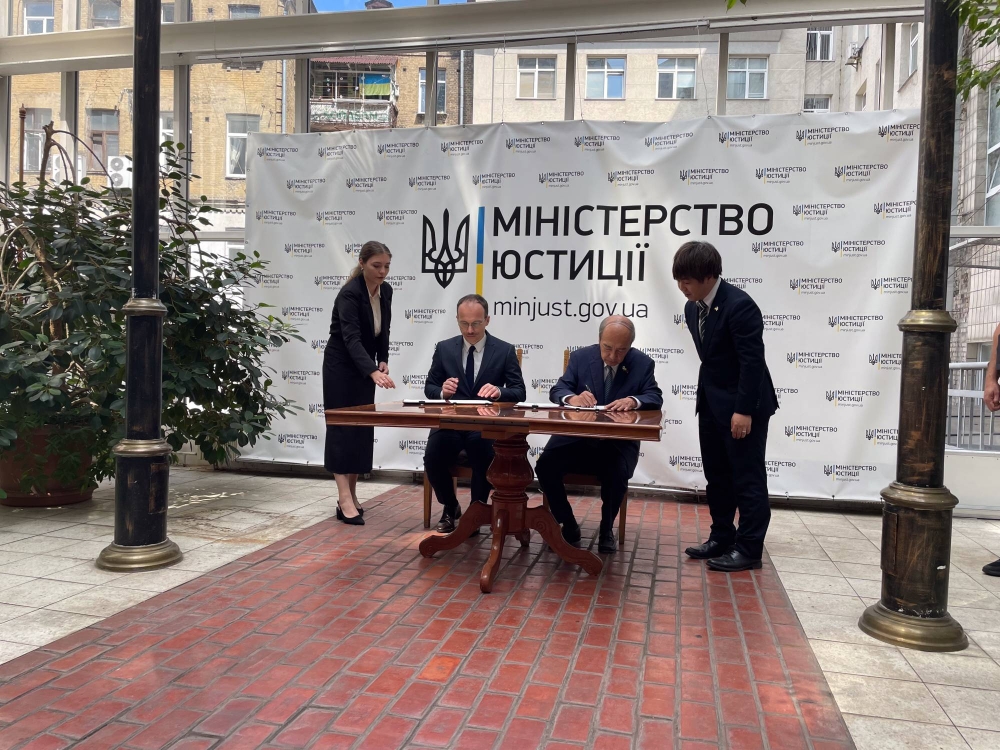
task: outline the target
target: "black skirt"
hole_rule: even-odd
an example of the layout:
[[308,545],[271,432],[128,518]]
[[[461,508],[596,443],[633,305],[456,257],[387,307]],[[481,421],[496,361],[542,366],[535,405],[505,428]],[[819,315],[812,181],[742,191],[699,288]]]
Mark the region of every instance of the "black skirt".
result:
[[[374,439],[374,428],[369,426],[339,426],[327,425],[324,463],[327,471],[339,474],[364,474],[372,471]],[[373,404],[376,386],[370,376],[362,376],[352,361],[337,356],[329,344],[325,353],[322,373],[323,377],[324,407],[328,409]]]

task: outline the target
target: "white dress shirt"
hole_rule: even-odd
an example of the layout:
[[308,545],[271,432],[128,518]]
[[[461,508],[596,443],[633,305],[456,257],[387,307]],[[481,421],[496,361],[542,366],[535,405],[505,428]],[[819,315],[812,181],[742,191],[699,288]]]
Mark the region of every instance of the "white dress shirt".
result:
[[468,341],[463,338],[462,355],[461,363],[463,376],[464,379],[466,365],[470,348],[475,347],[475,353],[473,354],[474,366],[474,378],[478,378],[478,374],[482,363],[483,353],[487,337],[483,336],[476,344],[470,345]]
[[370,294],[370,302],[373,314],[374,322],[374,333],[376,337],[380,335],[381,331],[381,318],[380,295],[380,284],[374,294]]
[[712,305],[716,296],[721,283],[721,277],[717,279],[715,284],[703,301],[709,309],[710,313],[711,311]]

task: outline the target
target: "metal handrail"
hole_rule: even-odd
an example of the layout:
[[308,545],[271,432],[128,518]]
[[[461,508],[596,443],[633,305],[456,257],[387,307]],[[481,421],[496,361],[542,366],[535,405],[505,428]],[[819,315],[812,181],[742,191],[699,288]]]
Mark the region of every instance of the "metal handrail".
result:
[[949,383],[946,418],[946,445],[951,448],[984,451],[1000,451],[1000,420],[995,420],[994,414],[988,411],[983,400],[983,393],[988,363],[984,362],[949,363]]

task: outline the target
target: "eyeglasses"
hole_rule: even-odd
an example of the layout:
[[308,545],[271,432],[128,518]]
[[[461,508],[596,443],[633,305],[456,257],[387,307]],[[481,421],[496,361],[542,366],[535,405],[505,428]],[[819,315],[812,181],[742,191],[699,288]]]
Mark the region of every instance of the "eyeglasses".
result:
[[480,329],[485,325],[485,321],[479,320],[481,321],[476,321],[468,322],[460,321],[458,322],[460,329],[466,329],[474,331]]

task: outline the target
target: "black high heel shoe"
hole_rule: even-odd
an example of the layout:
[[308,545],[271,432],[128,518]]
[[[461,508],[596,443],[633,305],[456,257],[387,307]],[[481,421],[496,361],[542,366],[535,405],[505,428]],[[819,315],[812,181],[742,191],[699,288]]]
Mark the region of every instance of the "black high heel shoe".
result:
[[336,511],[336,518],[343,523],[349,525],[365,525],[365,522],[361,515],[349,518],[344,515],[338,503]]

